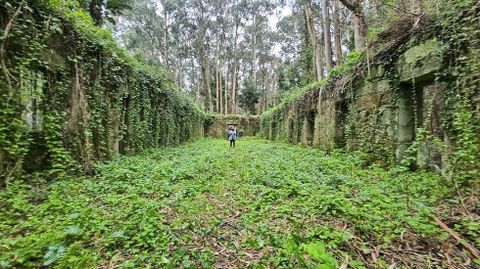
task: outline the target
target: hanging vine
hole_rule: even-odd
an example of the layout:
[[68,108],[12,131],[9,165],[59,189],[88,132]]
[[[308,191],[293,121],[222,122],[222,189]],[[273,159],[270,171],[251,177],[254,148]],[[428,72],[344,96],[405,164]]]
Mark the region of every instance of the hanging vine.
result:
[[[0,108],[0,186],[10,178],[26,169],[42,164],[41,170],[50,171],[51,177],[57,177],[68,171],[75,171],[79,164],[86,173],[92,172],[93,163],[107,160],[118,154],[135,152],[152,147],[177,144],[202,135],[204,115],[194,102],[178,90],[162,68],[147,66],[133,59],[118,45],[109,32],[94,26],[89,17],[70,0],[63,3],[57,1],[30,0],[26,1],[6,1],[0,5],[1,21],[0,60],[3,74],[0,80],[0,92],[2,100]],[[41,160],[29,157],[28,162],[24,162],[26,156],[40,148],[45,151]]]

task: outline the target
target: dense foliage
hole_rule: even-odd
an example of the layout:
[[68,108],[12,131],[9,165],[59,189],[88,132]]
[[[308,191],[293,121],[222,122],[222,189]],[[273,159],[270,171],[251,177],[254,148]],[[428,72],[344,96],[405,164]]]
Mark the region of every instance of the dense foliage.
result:
[[239,102],[245,110],[247,113],[256,114],[256,110],[255,108],[258,103],[260,94],[258,89],[253,81],[249,80],[244,80],[244,82],[242,86],[242,90],[239,96]]
[[[278,121],[282,114],[292,106],[301,106],[305,101],[305,97],[315,91],[317,91],[321,88],[334,88],[335,86],[334,82],[343,76],[352,76],[354,73],[357,66],[361,60],[361,54],[357,51],[350,53],[344,63],[331,70],[331,72],[328,76],[321,80],[313,83],[308,84],[302,87],[295,86],[289,89],[289,91],[284,93],[280,102],[275,106],[261,114],[264,135],[265,137],[268,130],[267,126]],[[281,134],[274,134],[282,138],[286,138]]]
[[[415,97],[411,101],[408,109],[425,115],[413,117],[416,123],[415,142],[410,145],[405,163],[418,161],[419,152],[426,147],[433,148],[448,158],[447,176],[456,183],[459,188],[468,193],[479,193],[479,174],[478,158],[480,150],[480,127],[478,107],[478,83],[480,63],[478,57],[471,56],[478,54],[478,17],[480,6],[474,1],[452,1],[447,9],[429,10],[430,14],[420,19],[405,18],[372,36],[373,40],[367,51],[350,53],[350,60],[334,69],[327,78],[292,91],[276,106],[262,114],[262,132],[265,137],[298,143],[305,132],[305,122],[309,120],[331,120],[314,125],[329,138],[316,144],[328,149],[338,147],[368,152],[372,160],[385,165],[393,164],[397,159],[395,154],[400,126],[397,121],[400,95],[407,90],[413,97],[429,83],[436,86],[435,93],[443,95],[437,105],[430,100],[419,106]],[[418,53],[431,55],[426,59],[438,57],[442,68],[431,77],[420,81],[411,80],[407,83],[400,83],[401,58],[405,52],[420,44]],[[443,108],[438,125],[445,133],[440,136],[427,125],[434,121],[431,108],[434,104]],[[382,94],[381,98],[388,99],[388,104],[377,110],[375,99],[361,98],[369,95],[373,98],[375,94]],[[359,110],[362,105],[371,107],[367,112]],[[363,120],[369,121],[360,123],[361,113],[367,113]],[[381,126],[394,125],[391,131]],[[311,112],[315,114],[315,119],[309,119]],[[432,41],[439,45],[428,47]],[[333,127],[338,128],[340,132],[334,131]]]
[[[387,171],[375,166],[365,168],[363,154],[346,155],[336,152],[328,156],[320,150],[258,140],[239,140],[236,149],[229,149],[225,140],[202,140],[198,142],[175,148],[156,149],[134,157],[122,157],[94,168],[97,174],[93,177],[69,178],[46,184],[44,178],[35,178],[29,183],[14,181],[0,196],[0,266],[7,268],[50,266],[54,268],[87,268],[100,267],[139,268],[228,268],[238,267],[259,268],[337,268],[343,264],[351,268],[385,268],[392,264],[411,268],[444,267],[462,264],[466,258],[447,238],[446,234],[431,220],[437,205],[448,206],[450,202],[442,199],[450,192],[450,185],[433,173],[406,173],[394,169]],[[479,246],[480,226],[472,219],[466,218],[455,226],[458,232]],[[442,256],[448,248],[451,261]]]
[[[232,114],[254,111],[259,114],[278,103],[292,88],[304,86],[309,83],[319,81],[346,60],[347,54],[355,49],[356,30],[357,26],[355,16],[344,3],[349,2],[356,2],[364,13],[373,37],[390,23],[413,14],[420,17],[425,13],[433,13],[440,5],[438,0],[423,1],[413,0],[408,3],[398,0],[357,0],[353,1],[327,0],[205,0],[141,0],[132,2],[131,9],[123,15],[116,18],[117,24],[112,28],[128,49],[145,57],[151,62],[160,63],[168,67],[178,84],[189,90],[190,94],[203,103],[209,112]],[[237,97],[252,88],[241,86],[250,82],[258,89],[259,101],[246,103]]]
[[77,6],[74,1],[32,1],[5,1],[0,6],[0,23],[2,31],[0,62],[2,66],[0,115],[0,177],[8,180],[13,174],[22,170],[31,171],[46,169],[56,173],[81,164],[84,171],[89,172],[94,162],[107,160],[119,153],[132,153],[142,149],[164,145],[179,144],[202,134],[203,112],[188,98],[178,91],[171,80],[162,68],[146,66],[132,59],[117,44],[108,31],[94,26],[92,21],[82,8]]
[[[439,78],[449,79],[448,89],[446,93],[446,106],[449,111],[445,126],[452,136],[454,143],[452,153],[452,168],[449,176],[456,182],[458,188],[465,188],[470,189],[472,193],[480,193],[480,109],[480,57],[475,56],[480,54],[480,45],[478,41],[480,37],[480,31],[478,25],[478,20],[480,13],[480,3],[472,4],[476,1],[457,1],[453,7],[441,22],[442,30],[439,36],[445,44],[444,52],[449,63],[449,68],[438,74]],[[463,9],[462,14],[455,14],[457,9]],[[449,146],[441,143],[442,148]]]
[[[479,115],[480,33],[478,26],[480,3],[468,0],[293,0],[187,0],[5,0],[0,5],[0,268],[395,268],[480,268],[479,188],[480,119]],[[235,123],[245,135],[261,134],[278,142],[250,138],[238,140],[236,149],[228,149],[226,141],[206,139],[171,148],[204,135],[224,137],[226,125]],[[260,116],[228,114],[237,112],[264,113]],[[110,31],[126,46],[121,48]],[[191,98],[204,103],[199,107]]]

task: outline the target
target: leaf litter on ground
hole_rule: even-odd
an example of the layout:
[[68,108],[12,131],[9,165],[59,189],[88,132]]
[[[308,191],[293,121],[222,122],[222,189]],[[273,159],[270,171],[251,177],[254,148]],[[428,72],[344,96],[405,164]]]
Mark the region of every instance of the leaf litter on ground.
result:
[[[135,156],[123,156],[95,167],[96,175],[64,178],[48,183],[38,175],[29,180],[17,180],[0,192],[0,268],[34,268],[44,266],[55,268],[395,268],[450,268],[470,268],[477,265],[460,246],[449,239],[447,234],[437,226],[432,217],[437,207],[452,190],[444,178],[429,172],[401,172],[397,169],[385,170],[374,165],[366,166],[363,154],[334,152],[328,155],[318,149],[248,138],[237,141],[237,148],[231,149],[224,140],[204,139],[183,146],[150,150]],[[469,219],[456,227],[472,238],[478,238],[480,227]]]

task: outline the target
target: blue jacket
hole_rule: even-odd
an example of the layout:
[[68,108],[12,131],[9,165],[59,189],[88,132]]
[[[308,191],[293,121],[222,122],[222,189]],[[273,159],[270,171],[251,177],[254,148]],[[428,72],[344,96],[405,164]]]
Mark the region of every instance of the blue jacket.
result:
[[229,140],[236,140],[237,134],[236,130],[229,130],[228,132],[228,136]]

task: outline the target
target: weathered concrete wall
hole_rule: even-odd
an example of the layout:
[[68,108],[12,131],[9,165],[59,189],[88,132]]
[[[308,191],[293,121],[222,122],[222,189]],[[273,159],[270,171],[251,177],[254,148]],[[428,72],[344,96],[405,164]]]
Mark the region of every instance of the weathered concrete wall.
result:
[[182,92],[175,88],[166,72],[162,68],[154,69],[134,60],[107,35],[94,27],[82,27],[53,10],[48,1],[26,1],[11,0],[0,3],[0,29],[13,28],[2,40],[0,91],[0,185],[24,172],[51,170],[52,179],[59,172],[76,170],[80,165],[85,172],[91,172],[95,163],[109,160],[119,154],[130,154],[149,148],[178,144],[203,136],[204,112]]
[[254,136],[258,134],[260,129],[260,116],[248,115],[214,115],[210,117],[210,119],[205,125],[205,136],[211,137],[221,138],[226,136],[226,129],[229,123],[233,123],[238,124],[237,127],[238,130],[243,130],[245,136]]
[[364,60],[349,72],[333,77],[320,87],[309,91],[298,98],[283,104],[262,116],[261,129],[262,135],[269,139],[274,139],[309,145],[326,149],[343,148],[349,151],[359,150],[367,153],[371,160],[382,165],[388,165],[402,160],[412,152],[407,152],[417,137],[424,135],[418,130],[425,130],[429,133],[428,142],[423,142],[417,150],[416,165],[444,172],[448,156],[434,141],[440,141],[445,145],[450,145],[444,127],[449,122],[446,116],[444,92],[456,74],[446,74],[448,56],[442,54],[443,44],[433,33],[414,37],[406,35],[397,39],[395,44],[390,44],[389,49],[378,53],[370,59],[370,66]]

